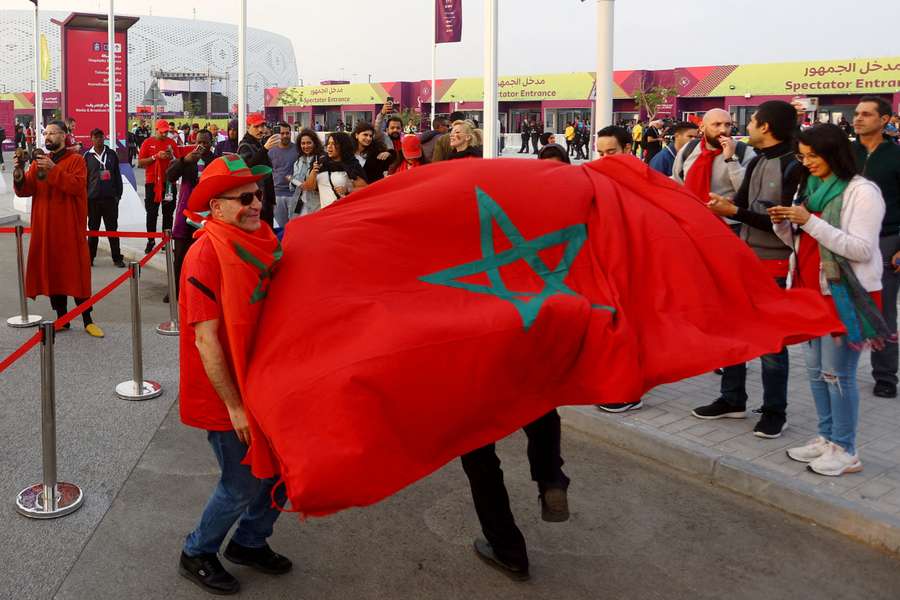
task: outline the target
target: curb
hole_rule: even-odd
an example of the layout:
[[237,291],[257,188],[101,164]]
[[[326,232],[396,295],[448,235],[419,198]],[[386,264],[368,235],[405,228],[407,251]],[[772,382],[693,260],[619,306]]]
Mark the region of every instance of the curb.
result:
[[820,491],[805,482],[792,480],[782,474],[759,466],[746,460],[734,457],[675,437],[640,423],[625,421],[601,414],[592,406],[568,406],[558,408],[564,426],[601,439],[605,442],[639,456],[652,460],[750,498],[754,500],[895,554],[900,554],[900,518],[853,503],[843,498]]

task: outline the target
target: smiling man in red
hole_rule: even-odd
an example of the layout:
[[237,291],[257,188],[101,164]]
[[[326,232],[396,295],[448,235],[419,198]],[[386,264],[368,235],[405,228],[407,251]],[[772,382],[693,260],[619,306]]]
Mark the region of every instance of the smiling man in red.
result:
[[[244,407],[244,385],[248,349],[272,271],[281,255],[280,246],[270,227],[259,220],[262,194],[257,182],[271,174],[271,169],[260,165],[251,170],[239,156],[231,154],[215,159],[204,171],[188,202],[188,213],[200,220],[196,213],[209,211],[209,216],[195,235],[197,239],[185,257],[181,275],[179,314],[184,327],[180,340],[180,410],[183,423],[204,430],[221,469],[221,477],[195,530],[186,537],[178,572],[207,591],[218,594],[237,593],[240,583],[224,569],[217,556],[219,548],[235,522],[240,522],[223,554],[231,562],[247,565],[267,574],[284,574],[292,568],[291,560],[272,551],[266,542],[281,511],[271,505],[275,478],[259,479],[253,476],[248,466],[241,464],[250,447],[253,424]],[[286,501],[283,489],[274,496],[280,506]]]

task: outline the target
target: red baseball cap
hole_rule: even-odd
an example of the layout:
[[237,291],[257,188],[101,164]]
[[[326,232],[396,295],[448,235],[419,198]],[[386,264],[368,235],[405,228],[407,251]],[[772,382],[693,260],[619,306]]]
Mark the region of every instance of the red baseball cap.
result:
[[422,150],[420,141],[416,135],[406,135],[402,141],[402,151],[405,158],[411,159],[420,158],[422,155]]
[[169,132],[170,128],[168,121],[164,120],[157,120],[155,125],[155,129],[157,132],[164,133]]
[[208,210],[210,200],[231,189],[237,188],[245,184],[256,182],[271,174],[273,169],[264,165],[257,165],[251,169],[239,155],[228,153],[210,162],[203,171],[198,183],[189,196],[187,210],[194,212],[202,212]]
[[265,119],[262,113],[251,113],[247,118],[247,125],[251,126],[260,125],[265,123]]

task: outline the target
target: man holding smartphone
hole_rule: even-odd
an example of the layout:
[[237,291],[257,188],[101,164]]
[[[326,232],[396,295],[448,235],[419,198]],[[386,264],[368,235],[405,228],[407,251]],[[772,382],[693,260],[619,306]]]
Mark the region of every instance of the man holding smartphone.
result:
[[[708,208],[718,216],[732,219],[740,223],[739,235],[752,249],[780,287],[785,288],[791,250],[775,235],[767,209],[775,205],[791,206],[806,169],[796,160],[792,140],[796,124],[796,109],[785,101],[769,101],[761,104],[747,126],[750,143],[758,153],[747,165],[743,181],[732,201],[717,193],[709,193]],[[786,428],[787,387],[789,366],[787,349],[783,348],[778,352],[761,356],[763,393],[762,415],[754,430],[754,436],[771,439],[779,437]],[[720,397],[710,404],[693,409],[692,414],[699,419],[746,418],[746,363],[726,367],[722,376]]]
[[[144,141],[138,155],[138,168],[145,168],[145,196],[146,226],[147,232],[156,232],[160,205],[162,205],[162,224],[163,230],[172,229],[175,204],[174,198],[165,201],[167,183],[165,175],[171,161],[176,154],[178,148],[176,143],[168,137],[170,127],[167,121],[162,119],[156,122],[155,129],[156,135]],[[147,241],[145,253],[149,253],[153,249],[154,243],[152,239]]]
[[[276,134],[265,138],[265,119],[261,113],[253,113],[247,117],[247,130],[238,147],[238,153],[250,168],[261,166],[268,167],[271,172],[272,164],[268,152],[280,143],[280,136]],[[262,207],[260,215],[261,220],[274,228],[274,211],[276,202],[274,182],[272,175],[268,175],[261,181],[260,186],[263,192]]]

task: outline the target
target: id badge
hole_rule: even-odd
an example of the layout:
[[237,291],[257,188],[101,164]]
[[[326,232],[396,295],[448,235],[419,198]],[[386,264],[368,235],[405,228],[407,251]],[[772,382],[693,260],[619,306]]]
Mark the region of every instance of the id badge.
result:
[[111,178],[111,174],[109,170],[102,170],[100,174],[100,177],[101,181],[109,181]]

